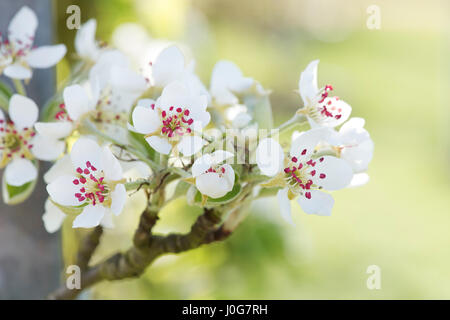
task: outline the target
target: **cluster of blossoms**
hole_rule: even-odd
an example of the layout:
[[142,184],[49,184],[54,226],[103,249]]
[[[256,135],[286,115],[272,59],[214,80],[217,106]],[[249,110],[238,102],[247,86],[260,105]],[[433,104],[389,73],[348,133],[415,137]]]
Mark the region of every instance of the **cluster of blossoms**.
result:
[[[352,110],[348,104],[332,94],[333,86],[318,87],[317,76],[318,60],[311,62],[300,75],[299,90],[303,105],[290,120],[277,128],[273,127],[269,93],[254,79],[244,76],[240,68],[230,61],[219,61],[212,71],[210,87],[205,86],[195,73],[194,64],[176,44],[171,44],[160,50],[153,61],[146,61],[145,68],[119,50],[95,39],[96,20],[89,20],[76,32],[75,45],[79,62],[68,83],[56,96],[38,123],[38,107],[31,99],[19,94],[12,94],[6,97],[9,103],[0,114],[0,168],[6,167],[3,192],[5,201],[12,204],[22,201],[29,195],[38,176],[38,160],[57,161],[44,176],[49,196],[43,219],[48,232],[57,231],[69,216],[73,228],[113,227],[113,216],[122,212],[127,200],[136,190],[145,189],[151,207],[161,207],[170,200],[185,195],[189,204],[203,207],[236,208],[245,202],[267,195],[277,195],[282,216],[291,223],[290,201],[296,199],[305,213],[330,216],[334,202],[330,191],[361,185],[368,181],[367,169],[373,153],[373,143],[362,118],[349,118]],[[50,67],[59,61],[66,52],[64,45],[31,48],[38,19],[26,6],[20,10],[10,23],[7,40],[2,38],[0,46],[0,71],[19,82],[32,76],[30,67],[39,68]],[[294,133],[285,142],[278,138],[299,124],[307,125],[308,130]],[[166,187],[169,182],[177,183],[171,198]],[[228,137],[227,130],[236,130],[238,136]],[[138,165],[146,169],[137,172]]]

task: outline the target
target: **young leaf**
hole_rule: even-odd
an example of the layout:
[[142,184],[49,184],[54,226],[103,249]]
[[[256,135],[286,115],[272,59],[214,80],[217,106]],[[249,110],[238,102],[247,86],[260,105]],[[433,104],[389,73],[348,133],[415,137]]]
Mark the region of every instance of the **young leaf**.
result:
[[5,175],[3,175],[2,184],[2,192],[3,200],[6,204],[11,205],[15,205],[24,202],[33,192],[36,185],[36,180],[27,183],[21,186],[12,186],[8,184],[5,179]]

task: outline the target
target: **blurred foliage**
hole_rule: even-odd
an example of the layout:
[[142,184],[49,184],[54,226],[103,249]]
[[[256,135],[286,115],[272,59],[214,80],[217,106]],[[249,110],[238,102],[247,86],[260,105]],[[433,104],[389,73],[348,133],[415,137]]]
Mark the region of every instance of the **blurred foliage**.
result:
[[[276,124],[286,120],[302,102],[296,91],[299,74],[309,61],[320,58],[319,85],[333,84],[337,93],[353,106],[353,115],[366,118],[366,126],[375,142],[375,156],[369,168],[371,182],[362,188],[340,191],[335,194],[336,202],[332,217],[306,216],[295,203],[295,228],[282,222],[274,199],[253,205],[251,215],[229,240],[180,255],[163,257],[154,264],[141,279],[100,284],[92,293],[95,298],[165,299],[184,298],[279,298],[382,299],[396,298],[433,299],[450,298],[449,211],[449,98],[444,94],[450,85],[449,38],[443,31],[448,25],[448,10],[443,2],[379,1],[382,15],[381,30],[368,30],[365,23],[369,1],[285,1],[265,0],[239,1],[137,0],[133,1],[117,0],[75,1],[55,0],[58,17],[58,36],[71,50],[75,32],[65,28],[65,9],[69,3],[81,6],[83,21],[94,16],[99,22],[97,37],[108,41],[114,29],[122,22],[138,22],[145,26],[151,36],[176,40],[191,47],[202,79],[207,83],[214,63],[219,59],[234,60],[247,75],[255,78],[272,91],[271,100]],[[129,245],[138,217],[130,203],[130,210],[122,214],[115,230],[107,232],[97,259]],[[157,232],[186,231],[199,213],[197,209],[187,207],[183,201],[178,201],[163,211]],[[369,291],[366,287],[366,268],[374,263],[382,269],[382,290]],[[58,67],[62,78],[72,60],[68,59]]]

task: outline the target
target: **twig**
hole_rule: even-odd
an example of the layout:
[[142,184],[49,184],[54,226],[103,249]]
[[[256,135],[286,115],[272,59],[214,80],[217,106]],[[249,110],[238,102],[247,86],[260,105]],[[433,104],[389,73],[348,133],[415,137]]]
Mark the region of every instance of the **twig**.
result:
[[[140,276],[145,270],[155,259],[164,254],[171,253],[176,253],[193,249],[210,242],[214,239],[223,239],[217,235],[210,235],[211,232],[217,232],[216,226],[221,220],[221,213],[211,209],[204,209],[204,213],[199,217],[193,225],[190,232],[184,235],[174,234],[166,236],[151,236],[149,231],[145,233],[150,235],[148,239],[136,238],[133,246],[125,252],[116,254],[104,261],[88,269],[82,273],[81,280],[82,290],[72,290],[62,286],[49,296],[50,299],[75,299],[81,291],[86,289],[95,284],[105,280],[116,280]],[[144,232],[147,228],[151,228],[152,220],[144,221],[148,218],[140,217],[144,220],[142,226]]]
[[80,246],[77,256],[77,264],[81,270],[85,270],[87,268],[92,256],[94,252],[98,246],[100,241],[100,238],[103,232],[103,228],[101,226],[97,226],[89,235],[84,238]]

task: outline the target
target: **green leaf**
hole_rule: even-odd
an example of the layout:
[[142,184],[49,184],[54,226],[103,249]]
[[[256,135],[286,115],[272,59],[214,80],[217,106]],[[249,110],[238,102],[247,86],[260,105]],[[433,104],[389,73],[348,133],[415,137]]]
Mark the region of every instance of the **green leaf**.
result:
[[8,110],[9,100],[13,93],[11,88],[6,84],[0,81],[0,107],[7,111]]
[[36,185],[36,180],[27,183],[21,186],[12,186],[6,183],[5,175],[3,175],[2,188],[2,192],[3,200],[6,204],[11,205],[15,205],[24,202],[33,192]]
[[[240,184],[236,183],[235,184],[233,188],[233,189],[224,196],[220,198],[208,198],[207,203],[206,201],[206,206],[217,206],[225,204],[230,202],[234,200],[241,192],[242,188]],[[200,205],[201,205],[202,199],[202,194],[198,191],[196,192],[194,200],[195,200],[195,204]]]
[[131,145],[147,156],[147,157],[153,161],[158,162],[159,160],[160,155],[152,148],[150,146],[145,139],[143,135],[135,132],[129,131],[128,132],[128,139]]
[[63,212],[67,215],[74,217],[78,215],[82,212],[85,205],[77,206],[63,206],[57,203],[50,199],[55,206],[56,206]]
[[[255,87],[251,92],[243,96],[243,102],[247,107],[249,113],[257,124],[259,128],[268,129],[273,129],[273,119],[272,110],[269,98],[269,93],[263,93],[258,90],[257,91]],[[260,84],[256,84],[257,87]]]

